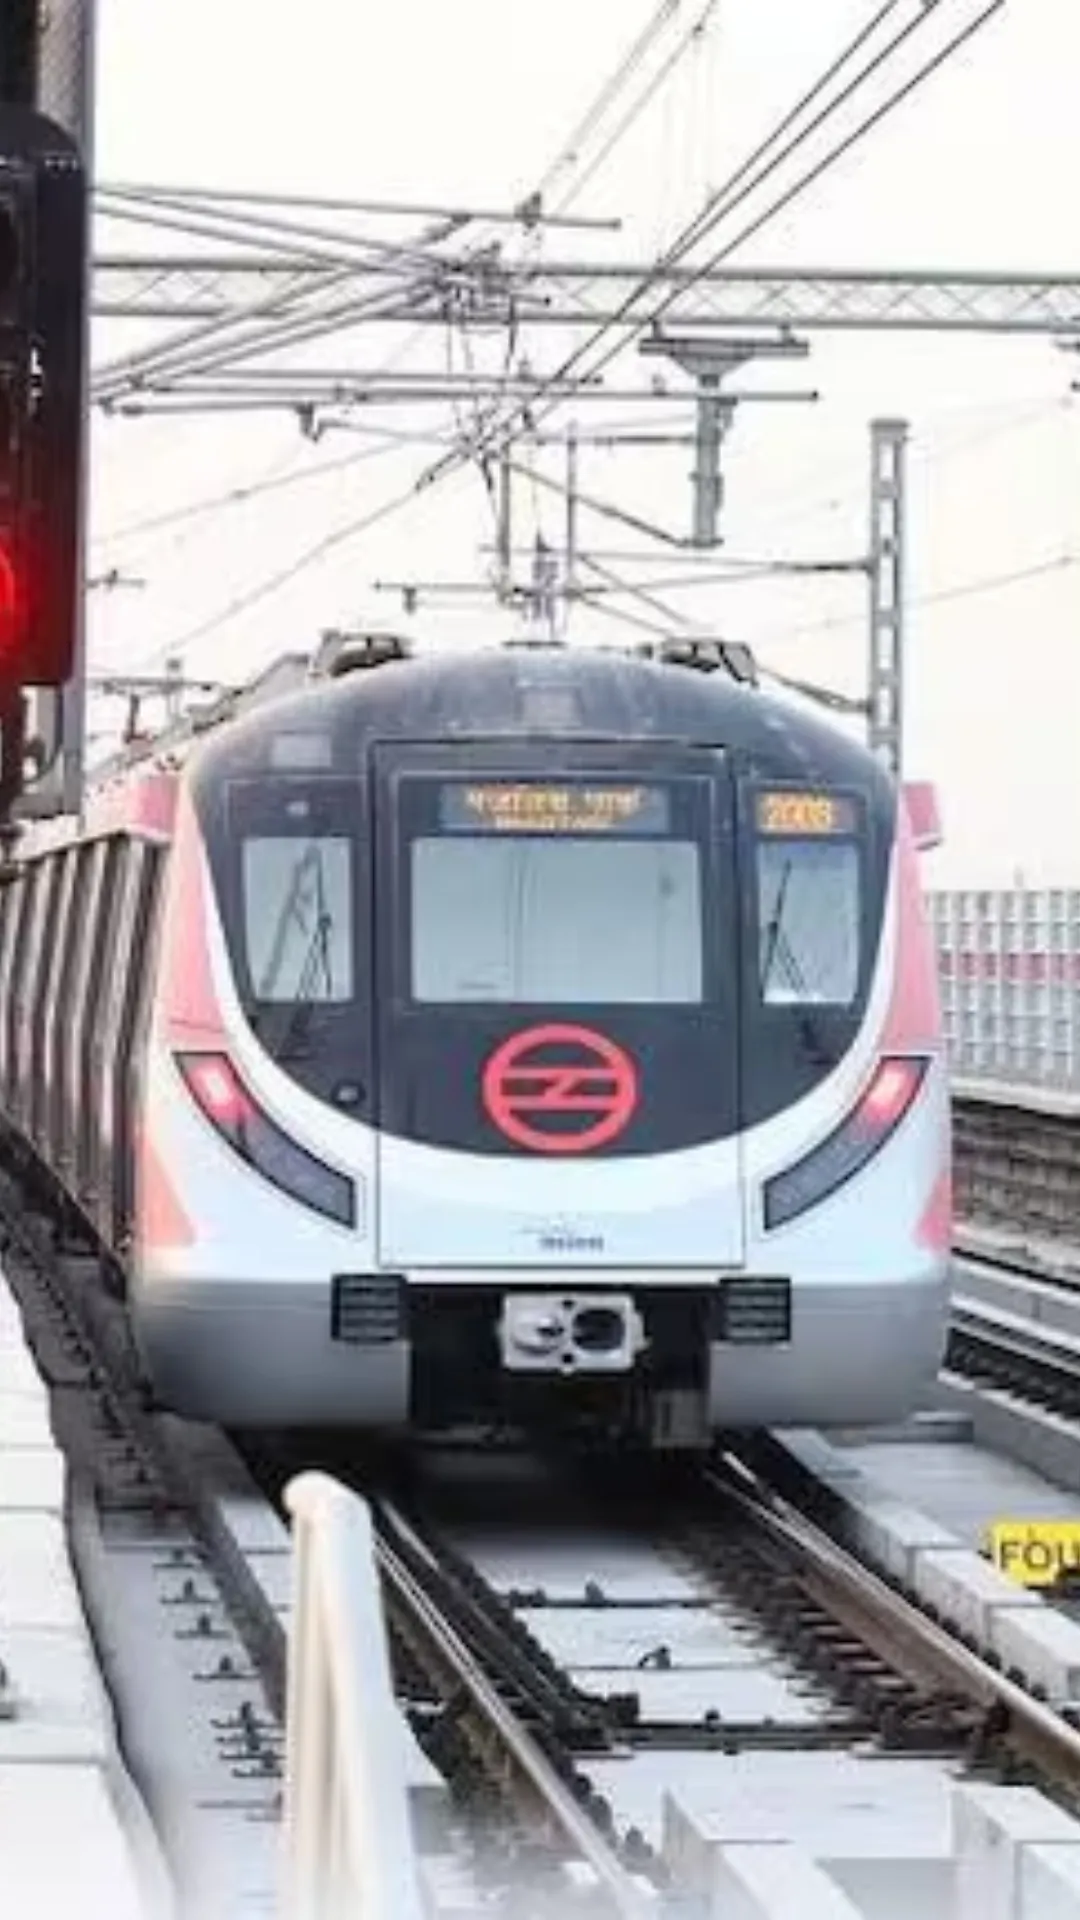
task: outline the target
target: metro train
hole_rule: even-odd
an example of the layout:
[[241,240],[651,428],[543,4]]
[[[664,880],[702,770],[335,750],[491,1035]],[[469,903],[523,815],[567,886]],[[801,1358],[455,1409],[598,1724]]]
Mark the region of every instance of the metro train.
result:
[[359,1427],[399,1434],[475,1434],[548,1423],[657,1449],[706,1447],[718,1429],[879,1422],[908,1413],[927,1393],[943,1352],[950,1231],[949,1107],[934,959],[923,919],[912,809],[874,754],[761,687],[732,649],[661,648],[654,657],[531,644],[413,657],[403,645],[371,635],[293,667],[126,758],[95,784],[79,822],[28,825],[0,891],[0,1106],[8,1147],[46,1179],[72,1234],[92,1241],[105,1285],[123,1292],[146,1374],[160,1405],[239,1427]]

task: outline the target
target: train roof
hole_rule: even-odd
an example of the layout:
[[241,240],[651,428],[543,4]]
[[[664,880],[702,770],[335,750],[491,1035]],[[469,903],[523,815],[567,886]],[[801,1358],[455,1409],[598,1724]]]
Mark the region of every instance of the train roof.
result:
[[395,739],[462,743],[471,738],[572,738],[622,741],[653,740],[726,747],[778,771],[788,766],[794,776],[863,780],[878,765],[866,748],[827,723],[724,672],[584,648],[511,645],[466,653],[441,651],[414,658],[391,658],[375,667],[358,668],[277,696],[216,731],[195,748],[194,763],[199,775],[289,765],[289,741],[323,744],[322,765],[347,772],[369,743]]

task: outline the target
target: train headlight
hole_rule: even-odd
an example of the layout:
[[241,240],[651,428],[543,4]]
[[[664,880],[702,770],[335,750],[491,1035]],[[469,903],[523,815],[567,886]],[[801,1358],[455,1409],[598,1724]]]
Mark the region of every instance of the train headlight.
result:
[[536,1357],[551,1354],[562,1345],[568,1330],[564,1312],[556,1307],[542,1303],[524,1303],[523,1310],[511,1319],[510,1332],[513,1343],[524,1356]]
[[781,1226],[823,1200],[863,1168],[891,1136],[911,1106],[924,1081],[930,1063],[925,1057],[883,1056],[861,1098],[839,1127],[800,1161],[765,1183],[763,1194],[764,1225],[768,1230]]
[[355,1224],[355,1190],[352,1180],[325,1164],[292,1139],[260,1108],[226,1053],[176,1053],[174,1059],[189,1093],[208,1122],[253,1169],[282,1191],[333,1220],[350,1227]]

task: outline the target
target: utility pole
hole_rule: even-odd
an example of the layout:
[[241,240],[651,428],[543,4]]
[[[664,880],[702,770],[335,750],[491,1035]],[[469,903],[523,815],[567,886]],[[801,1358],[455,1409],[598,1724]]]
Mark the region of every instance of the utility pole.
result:
[[512,594],[512,552],[513,542],[512,519],[512,470],[510,452],[510,443],[506,443],[501,450],[499,458],[497,486],[497,572],[496,595],[501,604],[508,604]]
[[579,452],[577,423],[571,421],[566,438],[566,496],[565,545],[563,591],[568,601],[574,597],[577,589]]
[[902,773],[903,751],[905,514],[907,422],[895,418],[879,418],[871,422],[871,515],[869,569],[869,658],[868,669],[869,745],[896,778]]
[[705,549],[720,545],[719,519],[725,493],[720,460],[724,440],[731,427],[740,398],[722,393],[722,381],[751,361],[761,357],[786,360],[805,358],[809,352],[809,343],[784,336],[774,340],[752,338],[716,340],[701,337],[660,335],[642,341],[640,352],[670,359],[696,380],[696,462],[693,476],[692,546]]

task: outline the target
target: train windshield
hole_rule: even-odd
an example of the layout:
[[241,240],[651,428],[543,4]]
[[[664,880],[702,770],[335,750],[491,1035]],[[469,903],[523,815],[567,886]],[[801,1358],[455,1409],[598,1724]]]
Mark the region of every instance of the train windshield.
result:
[[422,1002],[669,1004],[699,1004],[703,990],[699,849],[684,840],[416,839],[412,847],[412,998]]
[[437,814],[410,844],[411,998],[418,1003],[697,1006],[704,996],[701,848],[672,817],[672,793],[665,786],[597,786],[586,783],[473,785],[442,783]]
[[[738,1122],[740,927],[732,818],[735,796],[726,764],[712,751],[663,745],[528,743],[453,752],[452,747],[388,746],[379,753],[376,781],[376,1008],[382,1218],[389,1258],[418,1255],[424,1228],[410,1217],[407,1169],[398,1170],[390,1140],[399,1137],[477,1154],[657,1154],[733,1134]],[[709,1217],[701,1226],[702,1258],[737,1259],[740,1222]],[[470,1241],[469,1258],[518,1263],[530,1230],[524,1218],[486,1246]]]

